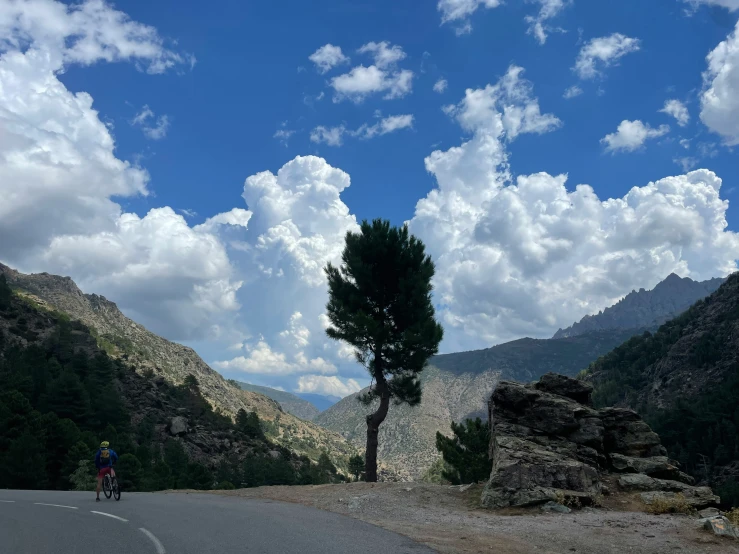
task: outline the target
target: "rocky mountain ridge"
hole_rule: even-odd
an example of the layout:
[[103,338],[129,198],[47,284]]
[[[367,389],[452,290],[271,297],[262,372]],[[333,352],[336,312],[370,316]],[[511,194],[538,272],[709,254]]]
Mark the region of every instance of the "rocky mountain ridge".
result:
[[584,316],[580,321],[565,329],[559,329],[552,338],[561,338],[574,336],[588,332],[618,329],[654,329],[683,312],[696,302],[714,292],[726,279],[716,278],[700,282],[687,278],[681,278],[673,272],[651,290],[641,289],[630,293],[614,305],[606,308],[597,314]]
[[203,395],[211,405],[232,417],[241,409],[256,413],[265,424],[272,440],[298,454],[305,454],[316,462],[322,450],[327,450],[337,467],[346,470],[348,459],[356,450],[339,435],[285,412],[277,402],[263,395],[241,389],[227,382],[222,376],[207,365],[192,349],[160,337],[125,316],[114,303],[99,295],[83,293],[71,278],[44,273],[27,275],[0,264],[0,273],[4,274],[10,286],[34,302],[65,314],[85,324],[108,354],[133,366],[140,375],[150,371],[156,376],[162,376],[169,384],[181,385],[189,374],[196,377]]

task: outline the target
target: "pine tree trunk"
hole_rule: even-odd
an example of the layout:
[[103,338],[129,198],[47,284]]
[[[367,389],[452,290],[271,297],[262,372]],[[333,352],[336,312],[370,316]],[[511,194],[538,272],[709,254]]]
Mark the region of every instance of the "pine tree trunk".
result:
[[377,387],[377,391],[380,396],[380,405],[377,411],[373,414],[367,416],[367,436],[365,466],[365,480],[368,482],[377,482],[377,456],[379,427],[386,417],[389,409],[390,394],[386,383],[383,377],[382,381],[378,380]]

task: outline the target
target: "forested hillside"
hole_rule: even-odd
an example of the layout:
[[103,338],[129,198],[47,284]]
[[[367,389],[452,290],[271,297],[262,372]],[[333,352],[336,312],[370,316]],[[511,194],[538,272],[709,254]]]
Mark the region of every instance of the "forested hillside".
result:
[[156,490],[170,488],[208,488],[273,484],[320,483],[338,479],[335,468],[324,454],[315,465],[266,439],[257,414],[239,411],[235,421],[213,409],[200,392],[198,380],[191,376],[181,385],[173,386],[151,372],[140,375],[122,361],[111,359],[85,325],[62,314],[36,306],[12,293],[4,276],[0,274],[0,488],[38,488],[90,490],[94,485],[93,454],[101,440],[108,440],[120,456],[118,467],[123,487],[128,490]]
[[648,332],[633,338],[592,364],[582,377],[596,385],[594,399],[598,406],[615,405],[629,406],[640,412],[661,437],[671,456],[678,460],[689,473],[710,483],[725,501],[739,504],[739,276],[735,273],[712,295],[699,301],[684,313],[662,326],[653,334]]
[[171,386],[182,386],[188,377],[196,377],[202,395],[212,407],[232,417],[240,410],[257,413],[263,424],[270,440],[299,455],[306,455],[316,464],[319,460],[323,451],[328,452],[332,462],[345,472],[350,458],[357,450],[336,434],[285,412],[277,402],[261,394],[242,390],[236,383],[230,383],[205,363],[192,349],[162,338],[125,316],[114,303],[99,295],[83,293],[70,278],[45,273],[24,274],[0,264],[0,272],[16,293],[39,307],[64,314],[83,323],[95,338],[98,346],[114,359],[136,368],[140,375],[147,374]]

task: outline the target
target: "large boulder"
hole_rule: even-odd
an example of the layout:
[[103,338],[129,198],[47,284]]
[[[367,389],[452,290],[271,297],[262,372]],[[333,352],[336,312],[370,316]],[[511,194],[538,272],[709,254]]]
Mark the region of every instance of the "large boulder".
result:
[[561,375],[547,374],[538,382],[528,385],[507,381],[499,382],[490,399],[488,408],[491,436],[489,452],[492,462],[492,472],[481,499],[483,505],[490,508],[533,505],[575,496],[583,505],[594,502],[604,489],[601,482],[602,476],[609,471],[620,473],[619,486],[624,491],[639,492],[646,504],[681,493],[693,507],[703,507],[719,502],[709,487],[693,487],[694,480],[679,470],[679,464],[668,458],[659,438],[635,411],[621,408],[594,409],[591,405],[592,386]]
[[679,470],[679,462],[671,460],[665,456],[657,456],[642,458],[636,458],[627,456],[617,453],[610,453],[608,457],[610,461],[610,467],[614,472],[623,473],[641,473],[655,478],[675,480],[691,485],[695,484],[695,479]]
[[593,386],[583,381],[572,379],[562,375],[550,372],[542,376],[539,381],[534,384],[535,389],[551,393],[571,399],[581,404],[591,406],[592,400]]
[[169,429],[170,433],[174,436],[178,436],[186,434],[188,430],[188,423],[186,418],[181,416],[177,416],[172,418],[170,422]]
[[617,453],[633,457],[667,456],[666,450],[661,444],[660,438],[641,418],[637,413],[632,410],[624,408],[606,408],[599,411],[605,430],[605,449],[610,453]]
[[690,487],[687,489],[679,492],[665,491],[650,491],[641,493],[640,497],[645,504],[650,505],[657,501],[661,501],[669,503],[675,501],[678,495],[682,495],[687,503],[693,508],[698,509],[716,505],[720,503],[720,498],[713,494],[712,490],[708,487]]
[[508,506],[524,506],[543,503],[552,500],[556,500],[558,491],[567,496],[584,496],[591,497],[600,494],[601,488],[598,471],[591,466],[574,459],[566,453],[567,448],[565,444],[560,445],[564,452],[559,451],[552,443],[546,446],[512,436],[499,435],[494,438],[494,463],[491,478],[482,495],[482,502],[485,507],[500,508]]

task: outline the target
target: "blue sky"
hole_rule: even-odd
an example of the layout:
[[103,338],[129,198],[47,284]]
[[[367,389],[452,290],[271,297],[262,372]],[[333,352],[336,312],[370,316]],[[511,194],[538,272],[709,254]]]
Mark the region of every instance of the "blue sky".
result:
[[[398,225],[410,220],[411,230],[425,240],[437,264],[436,302],[447,336],[442,351],[479,348],[522,336],[544,336],[610,304],[634,288],[651,287],[672,271],[700,280],[733,271],[739,252],[734,201],[739,174],[735,144],[739,144],[739,43],[739,0],[672,0],[604,2],[553,0],[330,1],[265,3],[225,1],[211,8],[186,0],[62,3],[51,0],[24,0],[0,9],[0,32],[11,39],[0,46],[0,132],[0,192],[12,201],[0,210],[0,260],[25,271],[46,271],[71,275],[85,291],[106,294],[133,318],[169,338],[189,344],[226,376],[289,390],[344,395],[367,383],[346,350],[324,338],[322,318],[326,298],[320,268],[340,254],[343,235],[363,219],[383,217]],[[310,57],[332,52],[335,62],[321,67]],[[360,98],[351,89],[370,86]],[[545,36],[531,32],[538,20]]]
[[[176,39],[181,49],[198,57],[194,71],[153,77],[116,63],[72,68],[62,79],[71,89],[91,92],[97,109],[115,122],[119,156],[127,160],[142,154],[142,164],[150,171],[156,197],[123,203],[141,215],[160,204],[197,211],[201,219],[233,207],[245,175],[277,168],[297,154],[317,154],[352,175],[352,187],[342,196],[358,218],[386,217],[399,224],[412,217],[415,202],[435,186],[423,166],[423,158],[436,148],[446,148],[459,142],[460,130],[441,110],[442,105],[459,100],[467,87],[481,87],[499,78],[513,62],[525,68],[543,107],[564,121],[563,129],[549,135],[528,137],[511,148],[516,173],[569,173],[571,183],[591,183],[602,197],[621,196],[631,188],[680,170],[672,159],[689,155],[675,140],[681,137],[708,143],[721,142],[703,127],[695,116],[706,54],[732,30],[736,17],[720,7],[705,7],[687,18],[682,3],[672,0],[646,3],[636,0],[608,3],[579,2],[563,11],[554,21],[568,32],[551,35],[544,47],[527,34],[524,16],[536,13],[537,4],[513,1],[496,9],[480,9],[472,15],[473,33],[458,38],[449,25],[441,26],[439,14],[431,5],[421,9],[413,0],[358,2],[225,2],[216,10],[205,10],[197,3],[166,0],[155,3],[128,1],[124,10],[134,19],[155,26],[162,36]],[[358,62],[368,63],[369,59],[354,52],[366,42],[385,40],[401,46],[408,55],[403,66],[415,71],[412,95],[391,101],[371,97],[358,106],[351,102],[333,103],[325,81],[351,67],[347,64],[321,76],[307,57],[326,42],[336,45]],[[599,140],[625,119],[641,119],[654,125],[675,123],[658,112],[667,97],[682,99],[694,114],[689,125],[672,131],[666,144],[650,144],[647,149],[628,156],[606,155]],[[584,95],[569,101],[561,97],[565,89],[580,82],[571,70],[582,42],[616,32],[642,40],[641,51],[626,56],[601,79],[583,84]],[[335,126],[344,121],[353,128],[371,120],[377,108],[386,115],[413,113],[414,130],[367,141],[347,141],[341,148],[312,144],[309,131],[318,125]],[[127,123],[146,104],[157,114],[167,114],[172,120],[167,139],[151,143]],[[739,178],[739,167],[729,149],[719,149],[710,166],[728,182]],[[272,137],[286,120],[288,129],[297,131],[286,147]],[[449,87],[442,96],[431,90],[438,78],[446,79]],[[328,96],[308,107],[303,99],[323,92]]]

